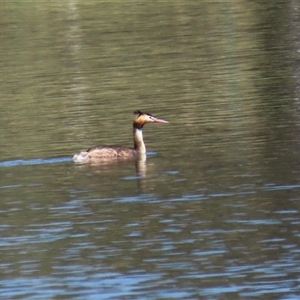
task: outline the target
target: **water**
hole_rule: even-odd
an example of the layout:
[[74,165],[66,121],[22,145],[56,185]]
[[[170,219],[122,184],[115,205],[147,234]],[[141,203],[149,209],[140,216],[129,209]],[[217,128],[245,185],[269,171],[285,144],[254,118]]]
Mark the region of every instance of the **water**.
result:
[[[139,1],[127,2],[67,1],[62,3],[4,2],[1,9],[0,64],[1,124],[0,185],[0,294],[3,299],[296,299],[300,296],[299,281],[300,268],[299,257],[299,165],[299,86],[297,63],[299,56],[299,31],[298,4],[292,1],[283,3],[201,3],[196,1],[150,2]],[[124,161],[98,166],[77,166],[70,160],[74,153],[97,144],[115,144],[132,146],[132,112],[137,109],[147,111],[170,122],[164,125],[146,124],[144,133],[148,154],[147,161]]]

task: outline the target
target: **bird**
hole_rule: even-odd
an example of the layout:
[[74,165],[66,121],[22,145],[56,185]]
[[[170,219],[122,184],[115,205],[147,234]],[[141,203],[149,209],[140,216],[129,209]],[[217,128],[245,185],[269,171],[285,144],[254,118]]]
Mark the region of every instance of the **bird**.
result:
[[145,144],[143,140],[143,126],[147,123],[170,123],[163,119],[158,118],[149,113],[144,112],[137,110],[133,112],[136,116],[133,122],[133,133],[134,147],[130,148],[118,146],[97,146],[93,147],[74,155],[72,160],[76,163],[81,164],[85,164],[89,163],[93,164],[106,163],[110,160],[117,159],[124,159],[134,157],[140,155],[146,155],[146,149]]

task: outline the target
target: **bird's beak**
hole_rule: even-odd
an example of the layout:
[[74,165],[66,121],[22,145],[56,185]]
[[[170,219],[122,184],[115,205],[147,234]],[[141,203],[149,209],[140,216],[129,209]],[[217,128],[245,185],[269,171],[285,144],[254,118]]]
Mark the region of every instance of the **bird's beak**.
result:
[[152,116],[152,120],[156,123],[169,123],[169,122],[163,119],[157,118]]

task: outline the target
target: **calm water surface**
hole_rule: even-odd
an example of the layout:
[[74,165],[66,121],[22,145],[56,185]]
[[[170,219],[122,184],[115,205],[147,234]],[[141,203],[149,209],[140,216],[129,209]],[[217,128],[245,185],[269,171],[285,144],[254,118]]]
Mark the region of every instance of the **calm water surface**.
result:
[[[0,294],[2,299],[297,299],[300,295],[300,220],[299,216],[300,184],[299,94],[300,80],[297,68],[300,46],[298,4],[294,2],[256,4],[251,2],[209,4],[195,1],[151,2],[140,1],[122,2],[70,1],[60,3],[6,2],[1,6],[0,65],[0,117],[2,150],[0,156],[0,252]],[[70,157],[77,151],[98,144],[132,145],[132,111],[136,109],[143,109],[171,122],[164,125],[146,124],[144,132],[148,153],[147,161],[129,161],[91,167],[74,165]]]

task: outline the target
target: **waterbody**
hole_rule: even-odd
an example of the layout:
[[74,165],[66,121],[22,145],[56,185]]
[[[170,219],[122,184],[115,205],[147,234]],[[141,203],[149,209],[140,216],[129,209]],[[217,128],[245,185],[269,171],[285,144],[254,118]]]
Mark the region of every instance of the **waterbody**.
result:
[[[1,98],[0,209],[0,294],[3,299],[295,299],[300,296],[299,281],[300,268],[299,255],[300,235],[299,202],[300,197],[299,80],[296,64],[299,53],[299,23],[296,3],[201,3],[196,1],[152,2],[139,1],[123,2],[67,1],[63,3],[5,3],[2,7],[0,45]],[[132,112],[137,109],[144,110],[170,122],[163,125],[145,124],[144,137],[147,148],[147,161],[116,161],[98,166],[75,165],[71,157],[79,151],[98,144],[132,146]]]

